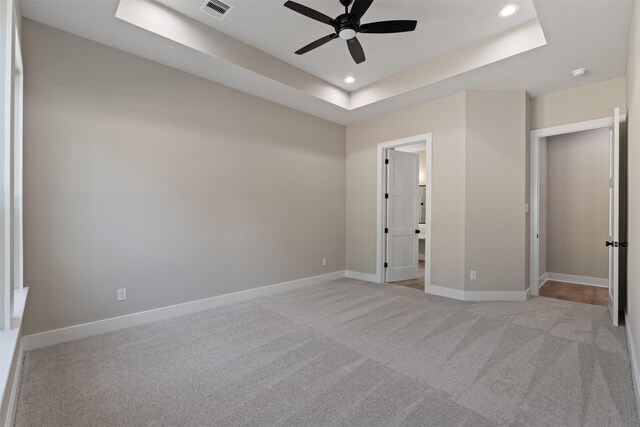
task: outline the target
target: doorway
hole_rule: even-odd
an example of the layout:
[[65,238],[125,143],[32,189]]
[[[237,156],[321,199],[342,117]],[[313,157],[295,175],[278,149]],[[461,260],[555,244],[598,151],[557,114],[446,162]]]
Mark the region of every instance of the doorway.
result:
[[626,276],[620,267],[626,255],[624,204],[626,200],[624,189],[626,178],[624,150],[620,149],[620,119],[617,107],[612,117],[569,125],[536,130],[531,133],[531,178],[530,276],[531,294],[608,306],[613,324],[618,325],[623,304]]
[[431,224],[432,154],[431,133],[378,144],[377,245],[377,278],[379,283],[389,283],[424,290],[430,285],[431,265]]

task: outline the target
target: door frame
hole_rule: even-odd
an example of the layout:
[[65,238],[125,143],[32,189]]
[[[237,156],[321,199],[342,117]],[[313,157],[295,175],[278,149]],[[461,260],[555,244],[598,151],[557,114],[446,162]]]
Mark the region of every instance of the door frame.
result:
[[432,133],[425,133],[420,135],[379,143],[377,147],[377,207],[376,236],[377,259],[376,262],[376,277],[378,283],[385,283],[383,263],[384,265],[384,255],[385,243],[383,230],[383,226],[385,218],[384,201],[384,184],[386,181],[386,168],[384,167],[385,153],[386,149],[423,143],[425,144],[427,166],[425,196],[426,207],[425,216],[425,228],[428,239],[425,240],[425,293],[431,283],[431,255],[432,233],[431,229],[432,207],[432,189],[433,185],[432,176],[433,161],[432,138]]
[[[529,286],[531,296],[538,296],[541,284],[539,281],[539,224],[540,214],[539,207],[540,203],[539,199],[540,195],[540,140],[541,138],[604,128],[611,128],[614,119],[611,115],[610,117],[545,128],[538,129],[530,131],[530,177],[530,233],[529,237],[530,243],[530,271]],[[620,121],[624,121],[624,116],[620,115]]]

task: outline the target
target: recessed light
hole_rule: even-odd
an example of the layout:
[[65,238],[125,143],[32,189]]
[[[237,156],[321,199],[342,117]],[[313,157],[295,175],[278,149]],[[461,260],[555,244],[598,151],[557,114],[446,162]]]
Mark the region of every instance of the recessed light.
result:
[[582,68],[578,68],[572,71],[572,75],[575,77],[578,77],[583,76],[587,73],[588,69],[585,67],[580,67]]
[[504,18],[504,17],[508,17],[514,15],[519,9],[519,5],[515,4],[509,4],[500,9],[498,13],[498,16]]
[[351,76],[349,76],[344,79],[345,83],[351,84],[351,83],[355,82],[355,78]]

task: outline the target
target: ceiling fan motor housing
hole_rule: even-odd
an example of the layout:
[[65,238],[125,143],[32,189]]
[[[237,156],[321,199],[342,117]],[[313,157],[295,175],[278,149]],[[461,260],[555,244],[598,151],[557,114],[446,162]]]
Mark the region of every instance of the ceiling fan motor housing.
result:
[[349,14],[344,14],[336,18],[337,26],[337,33],[341,39],[345,40],[349,40],[356,36],[357,29],[357,23],[353,23]]

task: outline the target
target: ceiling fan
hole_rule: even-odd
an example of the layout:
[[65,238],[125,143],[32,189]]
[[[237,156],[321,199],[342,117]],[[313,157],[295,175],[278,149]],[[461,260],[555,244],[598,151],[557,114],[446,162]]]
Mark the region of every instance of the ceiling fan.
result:
[[[284,6],[305,16],[333,27],[335,32],[319,39],[307,45],[294,53],[301,55],[319,47],[336,38],[340,38],[346,41],[350,53],[355,62],[359,64],[365,61],[365,55],[362,46],[356,37],[356,33],[382,34],[414,31],[418,22],[414,20],[395,20],[375,22],[360,25],[360,20],[372,4],[373,0],[339,0],[345,9],[345,13],[340,15],[334,19],[320,12],[293,1],[287,1]],[[353,1],[353,6],[348,10]]]

